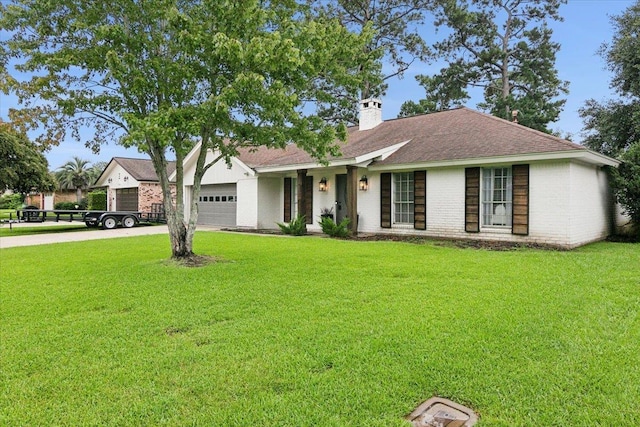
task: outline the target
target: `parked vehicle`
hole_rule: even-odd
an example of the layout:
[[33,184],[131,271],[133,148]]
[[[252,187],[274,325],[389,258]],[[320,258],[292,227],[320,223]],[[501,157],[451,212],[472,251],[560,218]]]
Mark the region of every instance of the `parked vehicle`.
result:
[[57,222],[62,221],[83,221],[87,227],[95,228],[100,227],[104,229],[113,229],[119,226],[126,228],[131,228],[141,223],[166,222],[164,215],[157,212],[148,213],[138,212],[112,211],[63,210],[42,210],[29,206],[24,209],[16,211],[17,215],[19,221],[32,222],[44,222],[48,220]]

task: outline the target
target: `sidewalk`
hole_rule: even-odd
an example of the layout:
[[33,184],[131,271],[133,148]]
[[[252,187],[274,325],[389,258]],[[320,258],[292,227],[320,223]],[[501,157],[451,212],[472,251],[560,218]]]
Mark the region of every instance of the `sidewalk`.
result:
[[[67,242],[104,239],[157,234],[168,234],[168,230],[166,225],[161,225],[147,226],[143,225],[130,228],[120,228],[109,230],[104,230],[100,229],[88,231],[80,231],[60,233],[17,236],[0,237],[0,249],[15,247],[49,244]],[[27,226],[32,227],[34,226],[45,227],[53,225],[60,225],[60,223],[50,222],[46,223],[26,223],[12,224],[13,229]],[[7,224],[2,227],[9,227]]]

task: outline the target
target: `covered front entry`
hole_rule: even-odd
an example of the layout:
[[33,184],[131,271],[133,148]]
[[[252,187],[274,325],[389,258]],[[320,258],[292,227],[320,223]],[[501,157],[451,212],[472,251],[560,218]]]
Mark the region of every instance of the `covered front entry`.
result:
[[214,185],[206,185],[202,186],[198,202],[198,217],[197,224],[202,225],[227,226],[236,227],[237,209],[237,191],[236,184],[218,184]]
[[126,188],[122,189],[116,189],[116,211],[138,211],[138,188]]

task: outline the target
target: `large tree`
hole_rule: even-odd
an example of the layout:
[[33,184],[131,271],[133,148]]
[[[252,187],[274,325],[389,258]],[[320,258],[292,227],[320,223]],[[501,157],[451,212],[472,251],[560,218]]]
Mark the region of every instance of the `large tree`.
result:
[[55,176],[61,189],[72,189],[76,190],[76,195],[77,203],[80,203],[82,199],[82,190],[88,188],[91,183],[90,168],[90,162],[86,160],[74,156],[73,159],[67,162],[58,168],[55,173]]
[[620,167],[612,171],[612,183],[618,200],[636,225],[640,239],[640,30],[640,1],[637,1],[620,15],[613,17],[614,37],[610,44],[603,44],[599,51],[613,74],[611,86],[618,95],[617,99],[600,102],[590,99],[580,111],[584,124],[584,144],[590,148],[624,161]]
[[557,9],[567,0],[438,0],[434,10],[437,27],[445,29],[449,35],[434,46],[436,53],[449,63],[437,76],[417,76],[418,81],[424,86],[427,97],[418,104],[411,102],[403,108],[403,114],[419,113],[421,104],[424,112],[449,108],[469,99],[469,88],[480,87],[484,93],[484,100],[478,106],[496,116],[511,120],[513,111],[518,111],[518,120],[523,125],[548,132],[548,124],[557,120],[565,101],[557,98],[568,91],[568,83],[560,80],[555,65],[555,57],[560,45],[551,40],[552,31],[547,25],[548,20],[562,20]]
[[[374,30],[374,35],[365,47],[365,53],[379,52],[382,56],[379,64],[380,74],[378,79],[364,79],[358,93],[345,99],[342,103],[324,111],[323,115],[330,119],[344,119],[353,124],[358,123],[358,100],[383,96],[388,86],[387,81],[394,77],[401,77],[415,61],[427,61],[430,55],[430,50],[418,31],[424,22],[426,14],[435,0],[331,0],[324,2],[307,0],[317,15],[337,18],[346,28],[355,33],[362,33],[370,30]],[[372,55],[365,55],[362,59],[368,59]],[[369,65],[361,64],[363,68]]]
[[8,123],[0,122],[0,192],[11,190],[18,193],[27,193],[33,190],[40,191],[47,191],[53,189],[54,184],[51,175],[48,170],[48,163],[45,157],[37,147],[25,135],[18,132]]
[[[136,147],[150,156],[162,187],[173,258],[190,257],[198,213],[197,202],[202,177],[213,163],[206,164],[206,150],[217,152],[216,161],[229,161],[240,147],[283,147],[293,142],[319,159],[338,152],[337,139],[347,139],[344,124],[327,123],[316,114],[317,108],[336,104],[338,96],[356,92],[369,71],[367,66],[354,73],[353,64],[369,64],[376,61],[363,49],[369,35],[353,35],[337,22],[325,19],[309,20],[299,4],[291,0],[158,0],[154,1],[114,0],[106,2],[78,0],[16,0],[3,7],[0,25],[12,33],[5,47],[23,64],[18,69],[36,75],[21,85],[18,92],[24,100],[44,99],[56,107],[49,122],[54,130],[91,126],[96,131],[93,143],[97,146],[108,136],[118,135],[120,144]],[[188,222],[184,218],[182,161],[197,140],[203,146],[197,159]],[[174,154],[177,163],[176,178],[177,198],[173,205],[166,168],[168,151]]]

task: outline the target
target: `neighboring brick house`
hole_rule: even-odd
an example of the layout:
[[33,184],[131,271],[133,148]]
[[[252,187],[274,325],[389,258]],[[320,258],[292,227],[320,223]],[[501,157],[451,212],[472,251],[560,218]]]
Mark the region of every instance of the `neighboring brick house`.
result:
[[[92,188],[103,188],[107,193],[107,211],[128,211],[155,212],[162,203],[162,190],[156,173],[150,159],[138,159],[114,157],[107,165],[94,184]],[[175,162],[168,162],[167,171],[169,175],[175,171]],[[172,197],[175,201],[175,185],[171,185]]]
[[[348,217],[357,232],[396,234],[550,244],[563,247],[573,247],[605,238],[612,232],[616,216],[605,166],[616,167],[620,162],[574,143],[498,118],[466,108],[461,108],[418,116],[382,121],[381,104],[378,100],[361,101],[360,126],[349,129],[347,142],[341,146],[342,156],[328,159],[328,165],[322,165],[294,145],[281,150],[259,148],[255,151],[241,150],[228,166],[223,163],[211,167],[204,175],[198,203],[198,223],[259,229],[277,229],[277,222],[287,222],[297,214],[304,214],[310,231],[320,231],[319,219],[323,209],[333,209],[336,221]],[[185,206],[189,206],[195,163],[200,147],[196,146],[184,161]],[[212,160],[216,154],[209,152],[206,159]]]
[[[77,195],[76,190],[58,190],[54,192],[28,194],[25,199],[25,204],[29,206],[34,206],[39,209],[50,210],[54,210],[56,203],[67,202],[77,202]],[[82,190],[83,199],[87,194],[87,190]]]

